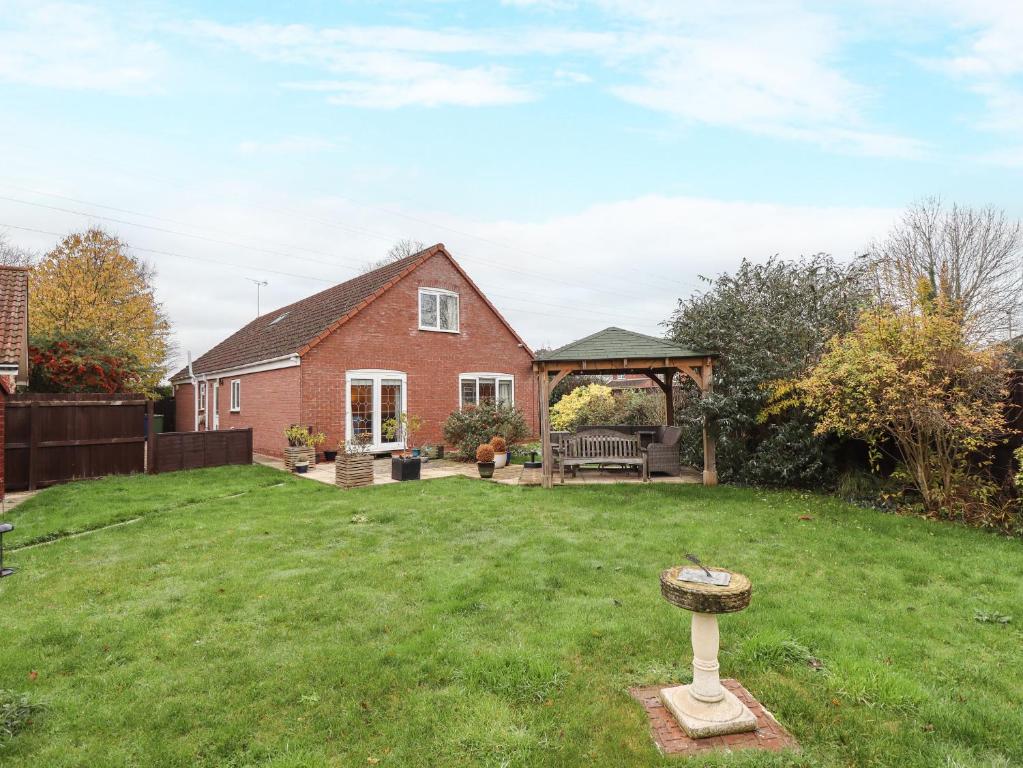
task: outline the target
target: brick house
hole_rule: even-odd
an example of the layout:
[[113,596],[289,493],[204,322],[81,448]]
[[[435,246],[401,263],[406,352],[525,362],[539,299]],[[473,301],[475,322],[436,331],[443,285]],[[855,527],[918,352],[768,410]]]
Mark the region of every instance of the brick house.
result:
[[28,268],[0,266],[0,498],[4,497],[5,458],[4,454],[5,434],[5,416],[7,396],[15,391],[15,386],[27,384],[29,371],[28,348]]
[[531,371],[532,351],[440,243],[255,319],[173,376],[178,430],[252,428],[255,452],[280,457],[286,444],[282,432],[291,424],[307,425],[326,433],[328,450],[359,433],[370,435],[374,453],[401,450],[405,445],[386,439],[380,424],[403,411],[423,418],[423,427],[415,439],[417,444],[442,443],[442,424],[451,413],[488,397],[511,403],[520,410],[534,433],[537,428],[536,385]]

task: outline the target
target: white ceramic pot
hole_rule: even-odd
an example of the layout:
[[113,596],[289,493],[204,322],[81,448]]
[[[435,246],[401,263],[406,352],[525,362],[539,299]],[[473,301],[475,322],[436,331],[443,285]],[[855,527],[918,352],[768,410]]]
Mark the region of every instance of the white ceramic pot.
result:
[[495,469],[499,469],[505,467],[507,463],[507,453],[495,453],[494,461],[494,465]]

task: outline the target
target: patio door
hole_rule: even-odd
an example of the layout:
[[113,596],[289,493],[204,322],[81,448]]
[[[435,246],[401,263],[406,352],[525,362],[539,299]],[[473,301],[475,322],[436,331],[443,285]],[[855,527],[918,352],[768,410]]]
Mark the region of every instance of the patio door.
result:
[[368,440],[371,452],[384,452],[404,449],[405,443],[400,435],[390,438],[384,434],[384,425],[390,420],[399,420],[401,415],[406,412],[407,396],[407,378],[404,372],[371,369],[346,371],[346,440],[350,442],[358,438]]

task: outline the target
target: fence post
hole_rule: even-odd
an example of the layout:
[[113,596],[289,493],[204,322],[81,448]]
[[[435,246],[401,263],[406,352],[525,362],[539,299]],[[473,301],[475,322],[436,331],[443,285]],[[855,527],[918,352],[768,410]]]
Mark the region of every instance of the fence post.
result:
[[247,463],[250,464],[253,462],[253,431],[251,427],[247,429],[247,457],[248,455]]
[[154,403],[151,399],[147,399],[146,414],[146,472],[151,474],[155,473],[155,456],[156,446],[155,433],[153,428],[154,420]]
[[30,404],[30,425],[29,448],[29,465],[28,490],[35,490],[37,485],[39,432],[40,428],[39,417],[38,401],[34,400]]

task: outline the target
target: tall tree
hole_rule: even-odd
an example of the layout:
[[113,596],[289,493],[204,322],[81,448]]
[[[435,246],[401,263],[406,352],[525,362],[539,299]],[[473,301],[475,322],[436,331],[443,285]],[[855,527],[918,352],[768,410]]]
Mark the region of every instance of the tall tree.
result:
[[974,208],[955,205],[947,209],[939,199],[931,198],[911,206],[885,239],[871,247],[876,274],[876,285],[881,301],[895,307],[918,312],[921,295],[919,289],[922,280],[928,287],[927,298],[935,298],[942,294],[943,299],[958,304],[967,337],[975,341],[1002,338],[1019,331],[1023,304],[1023,231],[1019,222],[1007,218],[1004,212],[992,207]]
[[154,273],[151,267],[133,255],[125,243],[99,228],[90,228],[84,232],[68,235],[33,267],[30,276],[29,322],[32,335],[50,340],[77,337],[86,332],[95,343],[107,349],[122,352],[124,358],[136,361],[138,380],[144,391],[152,390],[165,374],[170,350],[170,324],[161,306],[156,300],[152,283]]
[[688,431],[684,445],[692,449],[688,461],[701,461],[699,431],[704,412],[716,419],[718,431],[717,462],[722,480],[762,484],[818,486],[829,479],[835,468],[829,453],[830,442],[814,433],[814,420],[800,407],[778,410],[776,396],[790,382],[795,382],[822,353],[830,336],[850,330],[869,295],[862,261],[843,265],[824,253],[791,261],[774,258],[760,264],[744,260],[734,274],[723,274],[709,281],[710,290],[681,301],[668,323],[668,335],[682,346],[721,353],[715,372],[714,394],[705,398],[689,392],[677,406],[680,424]]

